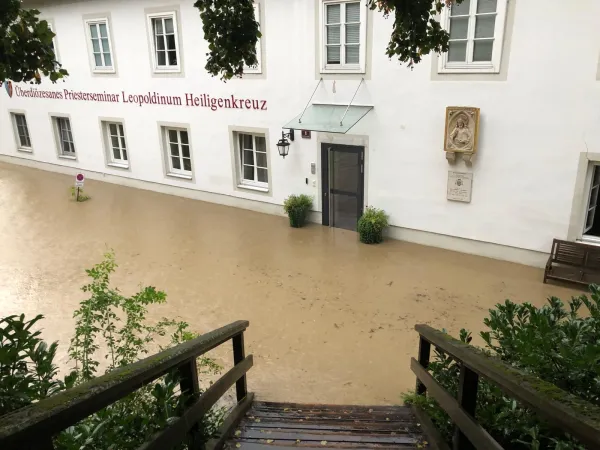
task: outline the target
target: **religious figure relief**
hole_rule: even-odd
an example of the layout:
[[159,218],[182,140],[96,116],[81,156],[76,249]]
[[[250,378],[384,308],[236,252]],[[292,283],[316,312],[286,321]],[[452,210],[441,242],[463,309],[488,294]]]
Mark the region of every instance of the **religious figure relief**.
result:
[[465,161],[470,162],[474,153],[477,151],[477,144],[480,112],[479,108],[467,107],[446,107],[446,116],[444,149],[447,153],[446,156],[449,161],[454,161],[457,153],[461,154]]

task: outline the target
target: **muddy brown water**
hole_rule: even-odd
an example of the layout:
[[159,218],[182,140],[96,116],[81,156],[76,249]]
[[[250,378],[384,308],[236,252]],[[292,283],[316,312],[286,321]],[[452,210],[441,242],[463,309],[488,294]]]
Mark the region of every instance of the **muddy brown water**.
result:
[[[43,335],[48,341],[59,340],[58,362],[64,370],[69,364],[66,352],[73,328],[72,313],[84,296],[80,288],[86,281],[85,269],[100,261],[105,249],[114,248],[119,266],[112,283],[126,293],[133,293],[141,283],[156,286],[169,294],[167,304],[153,308],[151,319],[177,316],[191,323],[193,329],[202,333],[242,318],[251,321],[246,336],[247,353],[254,353],[255,365],[248,374],[248,387],[264,400],[304,402],[375,404],[399,403],[401,391],[413,388],[416,380],[409,368],[410,357],[416,355],[418,340],[414,324],[425,323],[457,334],[461,326],[479,332],[488,309],[507,299],[541,305],[550,294],[565,298],[580,291],[542,284],[542,269],[393,240],[374,246],[360,245],[355,233],[312,224],[302,229],[291,229],[284,218],[95,181],[86,181],[86,191],[93,199],[79,204],[72,201],[68,193],[74,177],[0,163],[0,316],[19,313],[44,314]],[[231,350],[229,345],[216,351],[215,358],[229,364]]]

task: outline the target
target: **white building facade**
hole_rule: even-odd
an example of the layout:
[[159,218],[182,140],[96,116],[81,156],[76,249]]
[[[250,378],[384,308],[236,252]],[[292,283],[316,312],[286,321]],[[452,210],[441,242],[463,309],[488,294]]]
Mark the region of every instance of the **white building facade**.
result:
[[[57,35],[54,43],[58,59],[70,73],[64,82],[35,85],[13,83],[0,93],[0,160],[70,174],[81,172],[90,178],[280,215],[287,195],[304,193],[315,197],[311,220],[351,230],[366,204],[384,209],[390,215],[390,237],[539,266],[544,264],[553,238],[600,240],[600,213],[594,218],[600,183],[600,33],[600,5],[595,0],[579,0],[573,3],[542,0],[468,0],[439,18],[452,33],[449,53],[428,56],[411,70],[384,55],[394,20],[367,9],[364,0],[256,0],[255,9],[263,35],[258,47],[259,65],[248,69],[242,78],[224,83],[204,70],[209,45],[204,41],[201,20],[192,0],[55,0],[42,3],[24,2],[25,7],[37,7]],[[447,106],[468,106],[480,109],[478,151],[471,162],[447,160],[443,149]],[[470,202],[448,200],[448,172],[458,172],[472,179]],[[285,159],[279,155],[276,143],[305,109]]]

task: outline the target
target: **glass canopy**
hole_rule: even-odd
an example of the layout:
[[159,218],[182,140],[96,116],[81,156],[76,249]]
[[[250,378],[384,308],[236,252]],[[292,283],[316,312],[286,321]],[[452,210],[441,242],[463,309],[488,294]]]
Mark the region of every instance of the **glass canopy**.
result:
[[308,107],[304,113],[299,115],[282,127],[285,129],[296,129],[345,134],[374,107],[370,106],[360,106],[350,105],[350,107],[343,105],[317,104],[313,104]]

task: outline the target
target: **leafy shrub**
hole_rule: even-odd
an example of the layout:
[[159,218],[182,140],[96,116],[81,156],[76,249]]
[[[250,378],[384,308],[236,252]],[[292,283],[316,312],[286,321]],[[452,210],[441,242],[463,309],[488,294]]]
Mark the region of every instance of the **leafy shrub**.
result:
[[297,228],[302,227],[305,223],[306,218],[308,213],[312,207],[313,202],[313,198],[305,194],[297,195],[293,194],[284,200],[284,211],[288,214],[291,226]]
[[[480,333],[486,344],[485,352],[499,358],[524,372],[540,378],[593,404],[600,406],[600,289],[596,286],[590,286],[591,299],[584,295],[570,299],[567,309],[560,299],[552,296],[544,307],[538,308],[529,303],[516,304],[508,300],[497,306],[483,322],[489,330]],[[500,389],[484,380],[480,380],[477,396],[476,419],[506,449],[562,450],[581,450],[586,449],[566,433],[551,426],[538,415],[504,394]],[[460,366],[448,355],[436,350],[429,369],[438,382],[453,395],[457,395]],[[405,402],[417,404],[425,410],[450,443],[454,427],[448,416],[433,399],[409,393],[404,396]],[[469,344],[472,335],[465,330],[461,330],[460,340]],[[581,313],[582,305],[586,308],[586,312]]]
[[63,382],[57,379],[58,368],[53,362],[58,345],[56,341],[49,346],[40,338],[41,331],[32,331],[32,327],[43,318],[41,314],[26,322],[24,313],[20,316],[12,315],[0,319],[0,416],[12,411],[28,405],[72,385],[74,381],[74,375],[68,376]]
[[383,241],[383,230],[389,225],[388,221],[388,217],[383,210],[370,206],[368,206],[358,222],[358,232],[360,241],[367,244],[379,243]]
[[[74,314],[76,321],[75,332],[69,347],[69,355],[75,364],[74,371],[63,381],[55,380],[57,369],[53,362],[57,347],[57,342],[48,347],[39,337],[40,332],[31,332],[31,328],[42,316],[26,322],[23,316],[10,316],[0,320],[0,416],[76,384],[94,379],[100,366],[99,352],[107,362],[106,372],[134,362],[145,356],[156,343],[156,338],[170,335],[169,347],[197,337],[186,322],[164,319],[152,326],[147,323],[146,317],[149,305],[165,303],[167,294],[152,287],[144,287],[131,297],[124,296],[118,289],[110,287],[110,276],[117,267],[113,253],[106,253],[103,261],[86,271],[92,281],[81,288],[91,296],[82,302]],[[137,449],[140,445],[181,415],[188,398],[180,393],[178,372],[172,372],[147,385],[69,428],[54,438],[54,445],[57,450],[80,450]],[[213,436],[222,422],[225,412],[224,408],[215,408],[206,415],[199,428],[200,437],[205,441]],[[204,357],[198,359],[199,374],[217,373],[222,369],[212,359]],[[187,446],[182,444],[172,448],[183,449]]]

